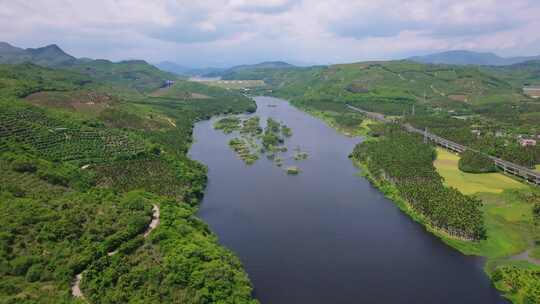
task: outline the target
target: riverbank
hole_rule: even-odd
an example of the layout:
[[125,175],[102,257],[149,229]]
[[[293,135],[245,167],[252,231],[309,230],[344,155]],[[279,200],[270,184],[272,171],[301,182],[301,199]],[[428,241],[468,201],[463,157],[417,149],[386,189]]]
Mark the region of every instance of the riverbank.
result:
[[[466,255],[475,255],[482,256],[487,258],[484,269],[495,285],[504,295],[515,303],[526,303],[533,298],[537,301],[535,280],[534,271],[538,271],[540,278],[540,269],[537,265],[537,260],[531,256],[524,256],[522,252],[536,252],[530,247],[534,240],[536,228],[532,214],[532,203],[523,201],[533,189],[499,173],[493,173],[485,175],[477,174],[465,174],[460,172],[457,163],[457,159],[452,158],[444,151],[440,151],[434,166],[448,184],[468,194],[473,194],[483,201],[482,211],[487,238],[473,241],[453,237],[444,232],[430,226],[423,217],[412,209],[410,204],[400,195],[398,189],[390,182],[382,178],[375,177],[369,170],[367,164],[355,159],[352,160],[362,171],[363,175],[378,189],[390,199],[405,213],[415,221],[420,223],[431,233],[453,248]],[[517,284],[517,280],[525,280],[519,287],[508,288],[508,284]],[[495,181],[489,180],[489,177],[496,177]],[[465,182],[473,179],[476,183]],[[474,191],[475,184],[479,190]],[[368,140],[378,140],[372,138]]]
[[[239,256],[256,289],[256,296],[263,303],[296,303],[301,304],[366,302],[401,303],[404,298],[421,303],[504,303],[482,269],[482,259],[460,255],[431,235],[423,232],[421,227],[397,209],[394,204],[374,189],[367,180],[356,176],[358,170],[347,157],[361,138],[344,136],[319,119],[302,111],[285,101],[266,97],[257,97],[258,109],[256,114],[263,120],[269,117],[287,124],[293,131],[290,141],[290,146],[300,146],[310,153],[300,176],[283,175],[282,169],[276,168],[270,160],[263,158],[252,166],[246,166],[227,145],[231,137],[213,128],[213,121],[198,123],[194,131],[195,143],[190,151],[190,157],[208,165],[209,184],[198,214],[219,237],[220,242]],[[289,287],[296,291],[291,295]],[[440,294],[447,294],[443,300]]]
[[[429,224],[424,216],[413,209],[410,203],[406,201],[403,197],[399,195],[399,190],[388,181],[380,180],[374,177],[365,164],[357,160],[353,160],[354,165],[361,170],[361,175],[371,182],[370,183],[389,199],[396,204],[398,208],[416,222],[420,224],[429,232],[436,236],[449,245],[459,250],[459,248],[452,246],[453,242],[471,242],[470,240],[450,235],[449,233],[441,229],[439,229]],[[460,250],[462,253],[466,254],[465,252]]]
[[369,130],[368,124],[374,123],[374,121],[361,115],[355,114],[363,118],[359,119],[360,123],[349,125],[340,124],[338,121],[339,117],[341,117],[346,114],[337,112],[333,112],[318,110],[311,108],[302,106],[291,102],[292,105],[301,110],[313,116],[318,118],[326,123],[330,127],[336,130],[342,134],[346,136],[352,137],[359,136],[364,136],[368,134]]
[[[526,303],[535,296],[534,276],[529,273],[540,269],[537,264],[540,250],[534,244],[535,226],[532,222],[532,204],[523,201],[523,194],[527,193],[529,186],[499,173],[481,174],[463,174],[458,167],[459,157],[440,149],[434,164],[437,171],[445,180],[445,185],[457,188],[462,193],[478,197],[483,203],[481,210],[484,220],[487,238],[483,240],[473,241],[454,237],[445,232],[430,226],[422,215],[415,211],[411,206],[399,193],[396,187],[389,182],[375,178],[364,163],[353,159],[353,163],[361,170],[362,174],[375,187],[388,198],[393,201],[400,210],[416,222],[420,223],[424,229],[437,237],[446,244],[465,255],[472,255],[485,257],[484,270],[498,290],[514,303]],[[354,132],[338,127],[332,117],[323,111],[314,110],[303,107],[298,108],[324,121],[339,132],[349,136]],[[369,125],[367,124],[355,134],[363,134],[366,140],[378,140],[369,136]],[[515,284],[518,279],[525,278],[523,286],[511,288],[507,287]]]

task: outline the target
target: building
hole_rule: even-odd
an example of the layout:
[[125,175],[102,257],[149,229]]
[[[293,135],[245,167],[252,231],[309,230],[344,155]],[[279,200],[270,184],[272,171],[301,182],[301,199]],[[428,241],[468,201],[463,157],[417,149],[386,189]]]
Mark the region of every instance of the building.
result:
[[167,87],[166,88],[173,86],[171,85],[174,85],[175,82],[171,80],[165,80],[163,86],[163,87]]
[[474,130],[470,130],[472,131],[470,132],[478,137],[481,136],[481,132],[482,134],[481,130],[476,129],[472,129]]
[[523,90],[525,94],[533,98],[540,98],[540,87],[524,87]]
[[519,141],[519,142],[522,147],[531,146],[536,146],[537,142],[536,140],[532,139],[527,139],[521,138]]

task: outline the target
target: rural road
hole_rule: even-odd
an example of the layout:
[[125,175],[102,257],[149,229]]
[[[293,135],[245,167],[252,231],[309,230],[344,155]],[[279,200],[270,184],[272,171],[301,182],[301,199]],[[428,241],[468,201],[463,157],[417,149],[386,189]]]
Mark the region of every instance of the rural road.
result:
[[[153,230],[154,230],[159,226],[160,218],[160,210],[158,205],[154,204],[152,209],[153,213],[152,215],[152,219],[145,232],[143,235],[144,238],[147,238]],[[80,286],[82,279],[83,271],[75,276],[71,290],[72,290],[72,296],[78,298],[85,299],[84,295],[81,290]],[[107,253],[108,256],[112,256],[119,252],[116,250]]]

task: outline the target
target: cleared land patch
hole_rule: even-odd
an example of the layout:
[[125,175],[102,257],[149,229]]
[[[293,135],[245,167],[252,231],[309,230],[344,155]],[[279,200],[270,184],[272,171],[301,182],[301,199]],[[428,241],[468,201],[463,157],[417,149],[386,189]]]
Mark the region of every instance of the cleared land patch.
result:
[[114,102],[114,98],[109,94],[85,91],[60,92],[46,91],[34,93],[25,98],[25,100],[36,106],[63,108],[74,111],[95,113],[99,113],[107,108]]
[[445,179],[445,183],[448,185],[456,188],[465,194],[473,194],[482,192],[495,193],[500,193],[508,189],[525,189],[527,186],[500,173],[495,173],[473,174],[460,171],[458,167],[459,156],[451,153],[439,147],[437,151],[438,156],[434,163],[435,166],[440,175]]

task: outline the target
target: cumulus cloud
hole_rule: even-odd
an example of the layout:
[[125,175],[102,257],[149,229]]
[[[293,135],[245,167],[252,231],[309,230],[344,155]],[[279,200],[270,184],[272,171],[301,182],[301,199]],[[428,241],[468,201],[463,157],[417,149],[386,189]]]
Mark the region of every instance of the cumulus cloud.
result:
[[180,0],[95,0],[91,1],[61,0],[0,0],[0,40],[25,47],[34,47],[46,44],[57,43],[76,56],[101,57],[116,60],[128,58],[140,58],[152,61],[174,60],[186,65],[227,65],[265,60],[285,60],[321,63],[396,58],[421,53],[460,48],[485,51],[494,51],[502,55],[539,54],[540,29],[540,3],[535,0],[433,0],[381,0],[377,1],[359,0],[200,0],[196,1]]

